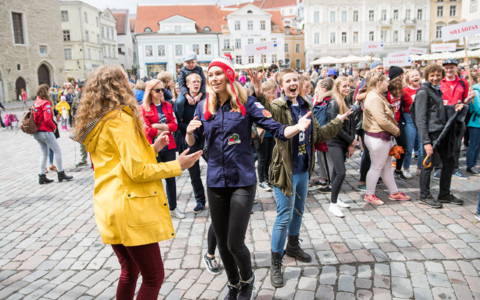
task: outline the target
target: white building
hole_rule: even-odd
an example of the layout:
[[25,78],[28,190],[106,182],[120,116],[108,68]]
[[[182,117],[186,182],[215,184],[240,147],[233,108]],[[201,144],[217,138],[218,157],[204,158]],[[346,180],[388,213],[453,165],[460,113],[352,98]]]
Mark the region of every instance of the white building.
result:
[[118,61],[127,72],[130,75],[136,75],[136,41],[134,35],[132,34],[133,28],[130,27],[129,12],[127,9],[121,10],[112,10],[111,11],[117,22],[116,26],[118,49]]
[[[462,20],[471,21],[475,20],[480,18],[480,16],[479,11],[480,13],[479,4],[479,0],[463,0],[462,3]],[[478,35],[474,37],[468,37],[469,50],[470,49],[476,49],[480,48],[480,35]]]
[[341,0],[329,0],[325,1],[315,0],[304,0],[305,36],[306,62],[308,66],[312,60],[325,56],[339,57],[351,55],[362,55],[361,50],[362,43],[366,41],[383,41],[385,52],[375,55],[383,57],[392,52],[405,51],[410,46],[427,48],[429,36],[429,1],[423,0],[394,0],[390,1],[368,0],[355,0],[351,1]]
[[116,20],[112,13],[109,9],[106,9],[100,13],[101,40],[102,41],[103,55],[104,65],[119,65],[120,63],[118,57],[117,43]]

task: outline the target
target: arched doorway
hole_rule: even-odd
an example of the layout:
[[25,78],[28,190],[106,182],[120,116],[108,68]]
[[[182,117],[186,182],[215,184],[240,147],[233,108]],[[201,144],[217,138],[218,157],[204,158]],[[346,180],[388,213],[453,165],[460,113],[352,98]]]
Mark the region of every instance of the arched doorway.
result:
[[46,83],[48,86],[51,86],[50,77],[50,72],[48,68],[45,64],[41,64],[38,70],[38,81],[39,85]]
[[23,89],[26,90],[26,84],[25,80],[21,77],[18,77],[15,84],[16,92],[16,99],[19,99],[19,95],[21,94],[21,90]]

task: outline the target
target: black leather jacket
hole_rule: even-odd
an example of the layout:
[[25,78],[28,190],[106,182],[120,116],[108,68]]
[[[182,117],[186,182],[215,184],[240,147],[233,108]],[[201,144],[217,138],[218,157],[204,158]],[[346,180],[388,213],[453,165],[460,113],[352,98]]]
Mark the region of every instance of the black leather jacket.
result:
[[[354,114],[350,115],[343,123],[342,127],[337,135],[331,139],[326,142],[329,147],[341,147],[346,149],[353,142],[355,138],[355,127],[356,129],[355,121],[355,117],[354,115],[359,108],[358,106],[353,106]],[[327,121],[329,122],[334,119],[339,113],[339,109],[337,101],[332,97],[328,103],[326,112],[327,116]]]

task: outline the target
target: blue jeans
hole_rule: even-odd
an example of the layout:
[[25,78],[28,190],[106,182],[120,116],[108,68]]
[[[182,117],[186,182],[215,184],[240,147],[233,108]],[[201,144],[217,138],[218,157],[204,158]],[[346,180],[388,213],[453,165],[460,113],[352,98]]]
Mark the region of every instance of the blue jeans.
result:
[[54,154],[53,150],[50,148],[49,149],[49,162],[51,166],[53,164]]
[[480,214],[480,192],[479,194],[479,198],[477,208],[477,213]]
[[468,128],[470,135],[470,141],[469,146],[467,152],[467,167],[474,167],[477,163],[480,151],[480,128],[470,127],[468,127]]
[[421,140],[417,130],[414,124],[410,113],[404,113],[404,118],[406,122],[404,128],[406,136],[406,145],[407,143],[405,157],[403,164],[403,169],[409,169],[411,162],[412,152],[416,141],[419,146],[419,150],[417,162],[417,167],[421,169],[422,163],[421,157],[423,157],[423,152]]
[[57,165],[57,169],[59,172],[63,171],[61,151],[58,143],[53,132],[38,132],[33,135],[35,140],[37,141],[39,145],[41,150],[41,154],[39,166],[39,174],[45,174],[45,169],[47,161],[48,152],[49,148],[53,150],[55,157]]
[[272,251],[283,254],[284,252],[284,247],[287,235],[294,236],[298,236],[300,229],[305,206],[306,197],[308,192],[309,171],[298,174],[293,174],[293,196],[285,196],[278,187],[274,186],[274,192],[277,209],[277,214],[272,232]]

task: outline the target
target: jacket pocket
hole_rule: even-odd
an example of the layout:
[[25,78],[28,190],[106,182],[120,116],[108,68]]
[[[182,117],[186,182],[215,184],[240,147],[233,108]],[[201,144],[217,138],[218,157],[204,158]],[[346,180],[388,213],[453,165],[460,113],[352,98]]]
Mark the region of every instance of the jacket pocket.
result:
[[125,208],[126,212],[127,224],[132,227],[143,226],[148,226],[158,224],[160,223],[161,217],[160,197],[157,191],[152,192],[148,192],[139,190],[133,191],[127,191]]

